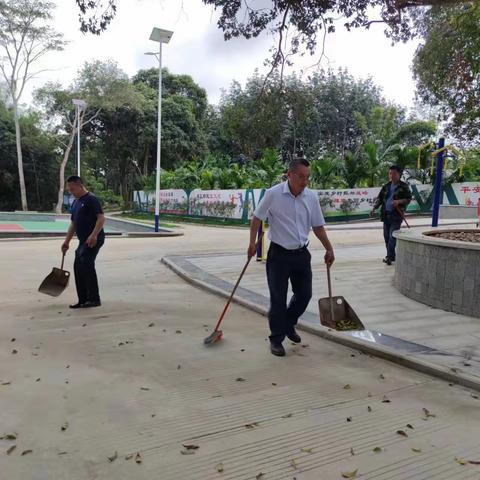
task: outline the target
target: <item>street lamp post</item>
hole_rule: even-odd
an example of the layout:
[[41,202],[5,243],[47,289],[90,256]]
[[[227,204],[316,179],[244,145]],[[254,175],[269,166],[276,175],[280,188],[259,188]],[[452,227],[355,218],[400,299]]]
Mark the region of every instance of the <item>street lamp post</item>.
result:
[[86,109],[86,102],[82,100],[77,99],[73,99],[72,101],[75,106],[76,110],[77,122],[77,175],[80,176],[80,136],[81,122],[80,120],[81,112]]
[[157,28],[153,28],[150,36],[150,40],[155,41],[159,43],[159,50],[158,54],[153,52],[147,52],[146,55],[154,55],[158,58],[159,66],[158,108],[157,131],[157,155],[156,178],[155,212],[155,232],[159,232],[159,213],[160,191],[161,152],[161,114],[162,92],[162,43],[168,44],[174,32]]

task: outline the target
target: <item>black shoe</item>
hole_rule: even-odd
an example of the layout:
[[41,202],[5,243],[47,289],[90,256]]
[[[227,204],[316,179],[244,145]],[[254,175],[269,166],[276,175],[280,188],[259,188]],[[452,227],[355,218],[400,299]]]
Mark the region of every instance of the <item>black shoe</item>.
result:
[[78,303],[70,305],[69,306],[70,309],[75,309],[84,308],[85,303],[78,302]]
[[293,330],[293,331],[287,334],[287,336],[292,342],[297,343],[301,343],[301,337],[297,334],[295,330]]
[[88,301],[83,304],[81,308],[90,308],[97,307],[101,306],[101,301],[99,300],[97,301]]
[[282,344],[280,343],[271,343],[270,348],[272,354],[276,356],[285,356],[285,350]]
[[384,263],[388,263],[389,259],[389,258],[387,255],[386,257],[382,259],[383,264]]

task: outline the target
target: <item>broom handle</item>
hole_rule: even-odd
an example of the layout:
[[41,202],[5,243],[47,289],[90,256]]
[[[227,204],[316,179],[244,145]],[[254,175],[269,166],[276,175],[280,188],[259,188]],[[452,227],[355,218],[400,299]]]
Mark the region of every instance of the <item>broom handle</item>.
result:
[[401,217],[403,221],[404,221],[408,228],[411,228],[407,221],[405,216],[402,210],[397,206],[396,209],[399,214]]
[[[250,257],[245,264],[236,283],[226,304],[222,312],[214,330],[215,331],[217,331],[222,321],[231,302],[238,286],[250,262],[252,257]],[[262,232],[256,244],[256,248],[258,246],[262,240],[264,233]]]
[[333,300],[332,295],[331,278],[330,271],[330,267],[331,266],[327,265],[327,270],[328,288],[330,307],[330,311],[331,321],[335,323],[334,315]]
[[61,268],[59,269],[63,270],[64,263],[65,257],[65,252],[62,252]]

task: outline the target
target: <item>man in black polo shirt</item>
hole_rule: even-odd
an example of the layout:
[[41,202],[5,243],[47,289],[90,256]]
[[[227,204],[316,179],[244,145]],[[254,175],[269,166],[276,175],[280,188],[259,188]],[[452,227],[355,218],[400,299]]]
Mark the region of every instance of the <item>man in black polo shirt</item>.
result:
[[67,186],[69,191],[75,198],[71,211],[71,223],[65,240],[61,248],[64,254],[69,248],[69,243],[76,232],[80,244],[75,252],[74,270],[78,299],[78,303],[69,306],[74,309],[81,308],[97,307],[101,305],[95,266],[95,260],[100,248],[104,245],[105,235],[103,229],[105,219],[101,205],[98,199],[86,189],[80,177],[71,175],[67,180]]

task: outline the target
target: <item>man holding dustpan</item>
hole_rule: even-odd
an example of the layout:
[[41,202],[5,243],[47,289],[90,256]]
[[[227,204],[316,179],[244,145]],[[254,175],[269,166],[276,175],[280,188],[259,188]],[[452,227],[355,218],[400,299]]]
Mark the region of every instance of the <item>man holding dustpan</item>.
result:
[[[266,270],[270,296],[269,324],[271,332],[270,338],[271,354],[278,356],[285,356],[285,350],[282,343],[286,336],[295,343],[300,343],[301,339],[295,330],[298,319],[306,310],[312,295],[312,282],[311,255],[307,248],[309,234],[312,229],[325,248],[325,262],[329,267],[334,261],[334,252],[324,228],[325,222],[317,195],[307,187],[310,176],[310,163],[300,155],[290,163],[287,181],[268,189],[255,212],[251,223],[248,253],[249,258],[256,254],[255,238],[262,221],[268,218],[270,245],[267,257]],[[293,295],[287,307],[288,281],[292,284]]]
[[74,271],[78,300],[77,304],[69,305],[72,309],[97,307],[101,305],[98,286],[98,282],[95,267],[95,259],[105,240],[103,226],[105,222],[104,214],[99,200],[85,188],[81,178],[77,176],[70,176],[67,180],[68,191],[75,197],[71,212],[71,223],[65,240],[61,248],[64,255],[69,248],[69,243],[76,232],[80,244],[75,252]]

